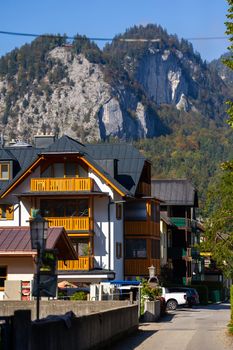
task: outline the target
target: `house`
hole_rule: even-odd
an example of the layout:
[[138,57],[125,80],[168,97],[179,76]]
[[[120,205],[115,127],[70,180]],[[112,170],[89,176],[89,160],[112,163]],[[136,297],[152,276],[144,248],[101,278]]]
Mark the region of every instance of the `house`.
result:
[[201,260],[197,250],[194,245],[199,242],[199,236],[196,218],[196,210],[198,207],[198,200],[197,191],[189,181],[185,179],[178,179],[176,180],[152,180],[151,188],[152,196],[159,198],[163,201],[160,206],[161,214],[161,265],[166,267],[171,270],[174,282],[188,284],[194,279],[197,279],[201,272]]
[[[2,227],[0,230],[0,272],[1,270],[0,279],[0,299],[30,300],[31,288],[31,284],[35,270],[35,260],[37,252],[31,248],[30,230],[29,227]],[[62,227],[58,227],[56,228],[49,228],[46,244],[46,249],[52,250],[56,249],[59,259],[68,260],[77,259],[77,255],[68,236]]]
[[135,278],[135,276],[148,276],[148,266],[154,264],[159,272],[160,267],[159,250],[160,241],[159,226],[159,201],[151,195],[151,186],[150,163],[132,146],[128,144],[107,144],[85,145],[67,136],[56,139],[51,135],[36,135],[34,146],[18,143],[0,149],[0,228],[4,226],[18,228],[28,226],[28,220],[39,211],[49,222],[50,227],[63,227],[69,237],[78,256],[77,260],[58,260],[58,279],[63,280],[85,282],[96,282],[114,279]]

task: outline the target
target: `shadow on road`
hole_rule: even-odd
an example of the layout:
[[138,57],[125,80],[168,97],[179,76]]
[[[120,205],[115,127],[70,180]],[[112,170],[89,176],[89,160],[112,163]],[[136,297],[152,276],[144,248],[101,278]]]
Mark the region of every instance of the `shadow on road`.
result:
[[[142,330],[140,329],[135,332],[126,337],[128,338],[121,339],[113,343],[111,347],[112,350],[129,350],[134,349],[136,348],[148,338],[150,337],[158,331],[154,330]],[[145,325],[147,324],[142,324]]]
[[214,304],[204,305],[196,306],[195,309],[201,309],[218,310],[230,310],[230,303],[217,303],[219,304]]

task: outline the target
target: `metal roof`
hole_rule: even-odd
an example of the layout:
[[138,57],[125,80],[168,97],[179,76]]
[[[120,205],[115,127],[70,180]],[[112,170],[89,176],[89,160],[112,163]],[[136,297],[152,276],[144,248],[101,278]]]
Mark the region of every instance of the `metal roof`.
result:
[[107,172],[112,173],[112,163],[107,161],[115,159],[117,160],[117,171],[116,178],[119,183],[124,187],[134,196],[142,171],[144,166],[145,160],[144,156],[133,146],[129,144],[117,143],[115,144],[103,144],[87,145],[88,152]]
[[198,207],[197,192],[193,185],[186,179],[166,180],[151,180],[151,194],[156,197],[159,198],[165,202],[164,205],[172,205],[191,206]]
[[[3,194],[5,190],[9,188],[16,180],[20,178],[29,167],[42,155],[72,153],[76,153],[82,156],[96,169],[102,174],[114,185],[122,192],[126,195],[134,195],[142,172],[145,161],[145,159],[136,148],[128,144],[105,144],[85,145],[65,135],[45,149],[38,149],[31,147],[22,147],[18,148],[10,147],[11,148],[6,150],[19,162],[20,170],[17,174],[11,181],[0,183],[1,187],[1,193]],[[110,160],[114,159],[118,159],[118,169],[115,178],[113,175],[112,166]],[[0,152],[0,160],[3,159]]]
[[[30,231],[30,227],[0,227],[0,255],[8,255],[12,254],[17,255],[17,254],[22,254],[29,255],[27,254],[35,255],[37,250],[32,250],[31,246]],[[48,237],[46,243],[46,249],[58,249],[58,258],[66,260],[67,259],[76,259],[77,255],[68,236],[62,227],[53,227],[48,229]]]

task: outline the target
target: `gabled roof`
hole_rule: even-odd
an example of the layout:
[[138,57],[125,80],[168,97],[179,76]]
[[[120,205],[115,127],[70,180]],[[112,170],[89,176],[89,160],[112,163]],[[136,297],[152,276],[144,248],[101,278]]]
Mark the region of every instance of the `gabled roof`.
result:
[[72,152],[79,153],[84,153],[86,152],[85,145],[84,145],[76,140],[75,140],[68,136],[64,135],[62,137],[58,139],[47,148],[43,151],[40,153],[74,153]]
[[145,160],[144,156],[139,152],[136,148],[129,144],[102,144],[88,145],[86,146],[90,155],[108,172],[111,173],[112,171],[112,163],[107,161],[110,160],[117,159],[117,174],[116,178],[119,183],[123,186],[133,195],[135,194],[138,183],[144,166]]
[[186,179],[166,180],[151,180],[151,194],[156,197],[161,199],[165,202],[164,205],[172,205],[189,206],[198,207],[198,203],[197,192],[193,185]]
[[[36,255],[36,250],[31,249],[30,228],[28,227],[0,227],[0,256],[15,255],[13,256],[22,255]],[[77,259],[78,257],[68,236],[62,227],[58,227],[54,228],[48,228],[48,236],[46,244],[46,249],[58,249],[58,258],[66,260],[73,259]]]
[[0,149],[0,159],[4,161],[5,160],[16,160],[15,156],[13,155],[9,149],[1,148]]
[[[10,181],[4,184],[0,193],[3,197],[8,192],[17,181],[21,181],[27,172],[29,173],[38,163],[42,157],[51,154],[71,154],[76,153],[95,171],[108,183],[123,196],[127,195],[132,196],[134,195],[142,172],[145,161],[145,158],[133,146],[126,144],[105,144],[85,145],[75,140],[68,136],[64,135],[48,147],[44,149],[38,149],[31,147],[15,148],[11,147],[10,150],[11,154],[18,160],[21,169],[15,177]],[[114,178],[109,160],[112,160],[117,158],[118,164],[118,169],[117,174]]]

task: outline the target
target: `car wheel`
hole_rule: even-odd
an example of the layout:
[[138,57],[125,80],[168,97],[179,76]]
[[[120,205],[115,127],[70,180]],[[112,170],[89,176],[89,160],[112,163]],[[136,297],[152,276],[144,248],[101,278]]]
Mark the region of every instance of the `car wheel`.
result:
[[170,299],[172,300],[168,300],[167,303],[167,309],[170,310],[176,310],[178,304],[176,300],[174,299]]

